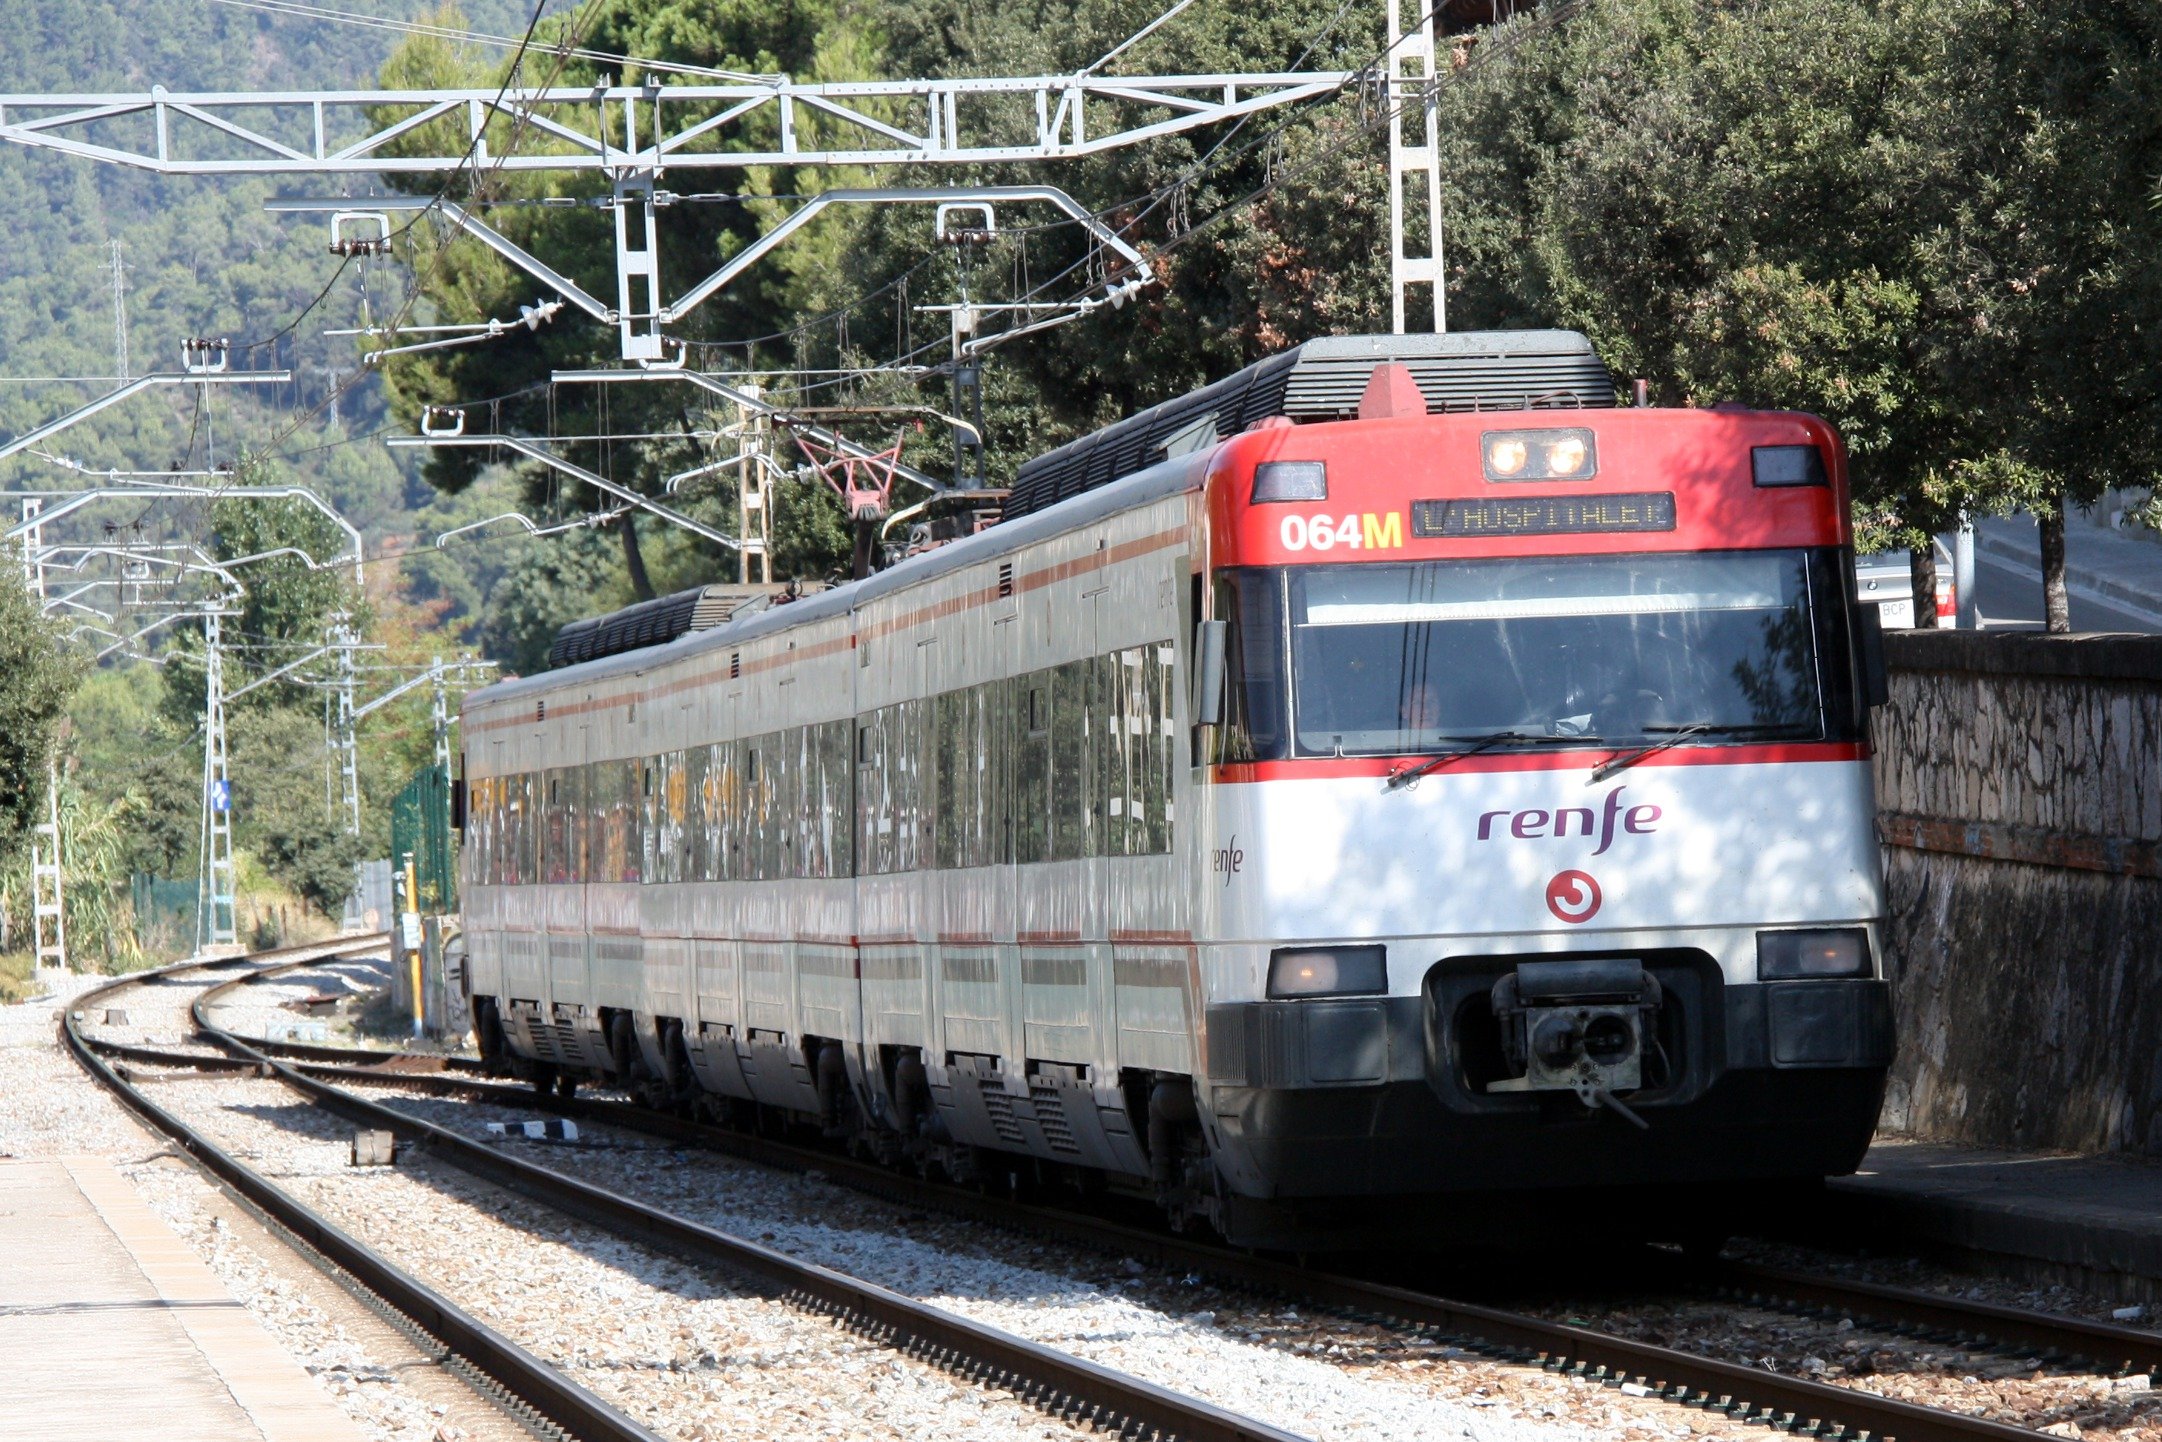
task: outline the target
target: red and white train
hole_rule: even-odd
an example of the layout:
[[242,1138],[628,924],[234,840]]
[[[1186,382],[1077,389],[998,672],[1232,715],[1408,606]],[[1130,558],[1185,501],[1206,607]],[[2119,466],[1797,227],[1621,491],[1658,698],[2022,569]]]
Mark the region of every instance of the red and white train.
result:
[[1028,463],[1000,524],[851,585],[472,694],[464,705],[466,973],[484,1051],[537,1082],[609,1077],[658,1103],[773,1109],[954,1175],[1027,1167],[1147,1195],[1244,1243],[1313,1245],[1387,1225],[1427,1231],[1458,1202],[1599,1188],[1616,1204],[1721,1183],[1806,1179],[1852,1170],[1872,1132],[1892,1046],[1866,720],[1882,686],[1873,609],[1855,605],[1844,450],[1822,420],[1778,411],[1616,408],[1612,380],[1578,335],[1531,332],[1321,339]]

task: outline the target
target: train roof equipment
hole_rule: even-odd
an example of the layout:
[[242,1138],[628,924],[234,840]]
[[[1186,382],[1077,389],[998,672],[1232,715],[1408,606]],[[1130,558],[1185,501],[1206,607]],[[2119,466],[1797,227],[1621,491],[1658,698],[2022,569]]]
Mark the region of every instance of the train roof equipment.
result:
[[716,584],[694,587],[630,606],[602,616],[573,621],[560,628],[547,656],[549,670],[617,654],[662,645],[689,633],[711,629],[780,601],[825,588],[822,582],[758,584]]
[[1168,458],[1210,446],[1269,418],[1283,416],[1295,423],[1352,419],[1376,366],[1393,362],[1408,369],[1424,396],[1430,413],[1614,406],[1614,379],[1585,336],[1569,330],[1534,330],[1322,337],[1256,363],[1221,380],[1091,433],[1021,465],[1003,511],[1008,519],[1038,511]]

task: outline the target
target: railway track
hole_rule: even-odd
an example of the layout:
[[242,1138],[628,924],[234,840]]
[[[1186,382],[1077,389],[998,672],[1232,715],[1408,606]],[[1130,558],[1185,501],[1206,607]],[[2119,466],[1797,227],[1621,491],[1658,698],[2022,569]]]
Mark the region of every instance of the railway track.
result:
[[[288,1060],[216,1027],[207,1014],[218,997],[251,980],[353,952],[351,946],[298,959],[272,961],[209,988],[192,1005],[198,1030],[231,1053],[222,1057],[134,1043],[99,1042],[81,1025],[93,1005],[143,979],[133,976],[86,994],[62,1019],[65,1042],[88,1069],[216,1176],[488,1378],[517,1405],[571,1436],[603,1442],[658,1442],[658,1436],[495,1332],[260,1176],[146,1093],[156,1088],[142,1068],[251,1072],[277,1078],[338,1116],[426,1144],[430,1155],[480,1179],[632,1242],[761,1283],[780,1299],[899,1353],[925,1360],[970,1381],[1007,1390],[1056,1419],[1119,1435],[1183,1442],[1302,1442],[1295,1434],[1018,1337],[530,1163],[344,1090],[321,1073],[360,1081],[351,1068]],[[413,1076],[379,1071],[376,1076],[411,1083]]]
[[[407,1334],[430,1341],[433,1358],[538,1435],[570,1437],[586,1442],[665,1442],[661,1437],[561,1375],[270,1182],[149,1095],[83,1031],[84,1019],[96,1006],[130,988],[200,970],[217,971],[305,952],[294,966],[360,954],[387,937],[345,938],[335,945],[290,947],[228,960],[192,962],[123,977],[82,994],[61,1017],[61,1041],[91,1075],[269,1225],[373,1309],[395,1321]],[[191,1066],[208,1058],[186,1053],[161,1053],[147,1046],[125,1046],[116,1049],[172,1066]]]
[[[2029,1439],[2039,1435],[2024,1428],[1672,1349],[1588,1328],[1247,1254],[1067,1211],[1017,1204],[914,1178],[829,1152],[751,1136],[612,1101],[537,1096],[524,1087],[482,1080],[477,1064],[447,1057],[440,1072],[413,1072],[405,1054],[236,1038],[218,1029],[207,1015],[220,997],[270,972],[236,977],[205,993],[194,1006],[199,1026],[235,1051],[220,1059],[150,1055],[158,1064],[280,1069],[341,1100],[348,1116],[416,1136],[448,1137],[490,1165],[558,1177],[405,1114],[339,1092],[342,1085],[374,1083],[552,1111],[793,1170],[815,1169],[842,1183],[909,1205],[1037,1234],[1212,1277],[1222,1283],[1366,1319],[1382,1319],[1502,1358],[1799,1434],[1846,1439]],[[1700,1281],[1731,1298],[1852,1318],[1888,1329],[1993,1344],[2054,1359],[2086,1358],[2101,1371],[2162,1373],[2162,1336],[2132,1328],[1899,1288],[1735,1263],[1721,1263]]]

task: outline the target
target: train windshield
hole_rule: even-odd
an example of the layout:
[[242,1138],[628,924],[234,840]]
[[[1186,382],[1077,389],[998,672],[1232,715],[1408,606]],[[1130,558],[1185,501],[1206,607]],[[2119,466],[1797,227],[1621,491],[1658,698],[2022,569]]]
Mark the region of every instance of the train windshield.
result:
[[1310,566],[1246,573],[1230,584],[1238,683],[1233,721],[1241,730],[1224,757],[1398,755],[1443,751],[1508,732],[1516,748],[1649,744],[1687,730],[1702,743],[1847,739],[1859,728],[1837,551],[1613,555]]

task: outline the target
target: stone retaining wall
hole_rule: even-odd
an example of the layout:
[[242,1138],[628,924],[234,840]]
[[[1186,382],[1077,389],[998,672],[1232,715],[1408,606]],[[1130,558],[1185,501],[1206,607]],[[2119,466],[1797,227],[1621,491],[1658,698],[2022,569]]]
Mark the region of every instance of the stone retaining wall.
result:
[[2089,1151],[2131,1149],[2162,1153],[2162,637],[1913,631],[1887,635],[1891,701],[1876,714],[1877,778],[1889,893],[1887,963],[1893,979],[1900,1045],[1883,1119],[1887,1132],[1986,1145]]

